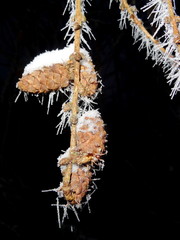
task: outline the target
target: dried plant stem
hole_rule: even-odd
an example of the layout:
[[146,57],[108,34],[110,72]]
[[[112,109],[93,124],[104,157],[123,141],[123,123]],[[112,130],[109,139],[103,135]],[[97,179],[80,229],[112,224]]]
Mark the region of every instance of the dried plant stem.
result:
[[169,21],[172,27],[173,31],[174,38],[174,42],[177,46],[178,51],[180,52],[180,35],[177,24],[178,20],[175,14],[174,13],[173,9],[172,0],[167,0],[168,7],[169,17]]
[[[130,17],[130,21],[131,21],[138,26],[141,31],[145,34],[147,38],[151,40],[155,45],[160,45],[160,42],[151,35],[144,26],[141,20],[139,19],[138,18],[134,12],[134,7],[130,6],[127,2],[127,0],[121,0],[120,10],[121,9],[126,9]],[[162,47],[157,48],[162,52],[165,53],[166,50]]]
[[76,0],[75,5],[76,9],[74,29],[75,33],[74,40],[74,87],[72,101],[72,107],[71,112],[72,110],[71,121],[71,133],[70,148],[72,153],[73,151],[76,146],[76,127],[77,123],[78,105],[78,95],[79,93],[78,88],[80,80],[80,57],[79,59],[80,54],[80,50],[81,34],[82,15],[81,6],[81,0]]
[[[73,155],[75,151],[77,144],[77,135],[76,128],[77,124],[78,104],[79,87],[80,77],[80,57],[79,59],[80,53],[81,31],[82,18],[81,5],[81,0],[76,0],[75,4],[76,10],[75,18],[74,21],[75,22],[74,27],[74,33],[75,31],[74,40],[74,86],[71,107],[71,129],[70,148],[70,154]],[[72,171],[72,162],[69,162],[63,182],[64,186],[65,187],[69,185],[70,183]]]
[[71,132],[70,147],[72,152],[75,149],[76,145],[76,128],[77,122],[78,106],[78,94],[79,94],[78,90],[78,86],[80,74],[80,64],[75,60],[74,80],[74,85],[72,101],[71,109],[72,113],[71,118]]

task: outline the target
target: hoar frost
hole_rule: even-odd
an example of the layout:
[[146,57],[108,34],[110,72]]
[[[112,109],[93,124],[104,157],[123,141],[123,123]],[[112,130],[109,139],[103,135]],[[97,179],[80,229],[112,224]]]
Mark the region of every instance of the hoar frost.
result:
[[[174,84],[170,95],[172,99],[176,93],[180,90],[180,50],[179,45],[175,41],[177,36],[174,36],[173,29],[172,25],[167,1],[157,0],[150,0],[139,10],[146,11],[150,11],[149,18],[153,19],[152,20],[151,25],[156,28],[152,36],[145,28],[142,21],[138,16],[138,12],[135,5],[130,5],[127,3],[128,7],[125,7],[124,3],[128,1],[120,0],[119,1],[121,7],[120,16],[120,23],[119,25],[120,29],[126,28],[127,24],[127,21],[129,21],[132,28],[132,35],[135,40],[135,43],[140,42],[139,50],[146,49],[146,58],[151,57],[155,62],[155,64],[161,65],[166,77],[169,84]],[[180,39],[180,24],[178,20],[176,23],[179,32],[178,35]],[[177,16],[175,12],[175,1],[173,1],[173,10],[175,17]],[[160,31],[164,31],[159,38],[158,36]],[[110,4],[113,2],[110,0]]]

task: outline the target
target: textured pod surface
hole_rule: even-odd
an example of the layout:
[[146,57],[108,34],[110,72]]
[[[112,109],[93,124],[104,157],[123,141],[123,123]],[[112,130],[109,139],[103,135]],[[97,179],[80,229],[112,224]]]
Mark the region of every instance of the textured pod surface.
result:
[[17,87],[22,91],[28,92],[31,93],[45,93],[51,91],[55,91],[68,86],[69,84],[69,77],[70,79],[69,73],[65,65],[59,64],[55,64],[53,65],[48,67],[44,67],[40,70],[36,70],[31,73],[26,75],[21,78],[17,84]]
[[[56,91],[60,89],[68,86],[71,79],[73,82],[74,76],[74,60],[70,60],[63,64],[54,64],[51,66],[46,66],[38,70],[35,70],[25,75],[20,78],[18,84],[17,82],[17,87],[22,91],[36,94],[37,93],[46,93],[52,91]],[[94,68],[92,61],[83,59],[81,62],[80,73],[79,94],[82,96],[90,96],[96,93],[98,85],[97,75]]]
[[90,184],[92,180],[92,176],[94,172],[94,166],[99,166],[102,170],[103,165],[101,157],[105,152],[106,132],[104,128],[104,123],[102,119],[98,110],[90,110],[83,113],[78,120],[77,127],[77,146],[72,152],[69,147],[64,153],[59,156],[58,161],[58,166],[60,167],[63,177],[62,185],[61,186],[60,191],[62,191],[64,197],[69,203],[74,205],[81,203],[83,198],[91,188]]
[[81,65],[80,77],[80,81],[79,92],[82,96],[90,96],[96,93],[98,85],[97,76],[96,72],[95,71],[94,66],[91,61],[90,61],[85,64],[86,65]]
[[[69,184],[67,184],[63,183],[62,189],[65,199],[72,204],[77,204],[81,203],[82,199],[86,194],[89,187],[89,184],[91,180],[92,173],[86,168],[76,165],[75,169],[76,170],[72,172],[71,177]],[[66,176],[66,168],[63,172],[64,177],[63,178]]]
[[103,154],[104,150],[105,150],[106,132],[104,129],[104,124],[103,120],[99,117],[93,117],[85,116],[81,123],[79,125],[77,133],[77,141],[78,151],[80,151],[80,152],[92,155],[95,157]]
[[[90,96],[96,93],[98,87],[98,83],[97,74],[95,70],[94,66],[91,60],[87,60],[83,54],[82,55],[83,59],[79,62],[81,63],[80,68],[80,82],[78,88],[79,86],[79,94],[82,96]],[[66,63],[66,66],[69,72],[70,79],[74,80],[74,61],[75,60],[71,59]],[[73,58],[72,56],[71,58]]]

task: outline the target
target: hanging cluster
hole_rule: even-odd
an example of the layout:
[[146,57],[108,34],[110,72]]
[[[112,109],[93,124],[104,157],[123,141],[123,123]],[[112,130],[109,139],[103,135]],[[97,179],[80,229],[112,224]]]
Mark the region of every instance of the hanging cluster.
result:
[[[68,150],[58,158],[58,165],[61,171],[63,179],[59,187],[55,190],[58,194],[58,198],[63,198],[67,201],[67,205],[58,204],[58,207],[69,208],[75,211],[75,207],[79,208],[79,204],[82,204],[83,199],[86,195],[85,203],[89,200],[92,192],[91,182],[94,180],[92,178],[97,168],[103,170],[104,162],[101,158],[105,153],[105,149],[106,133],[104,129],[104,123],[98,110],[92,110],[92,99],[95,98],[99,88],[99,82],[91,59],[87,51],[81,48],[80,63],[80,80],[78,86],[79,91],[77,105],[82,102],[77,115],[76,134],[76,147],[72,149],[68,148]],[[27,93],[37,94],[50,92],[50,97],[62,90],[62,88],[70,94],[67,100],[63,105],[60,113],[61,117],[61,120],[59,124],[62,129],[67,125],[71,126],[72,122],[72,98],[74,87],[74,55],[72,52],[73,46],[72,44],[63,50],[59,50],[61,60],[54,58],[58,51],[46,52],[34,58],[32,62],[26,66],[22,77],[17,84],[20,91]],[[69,53],[69,59],[64,61],[67,56],[67,50]],[[48,55],[49,59],[48,64],[45,60],[47,56]],[[64,57],[64,52],[66,53],[65,58]],[[70,205],[74,205],[73,209]],[[63,214],[66,214],[65,209]]]
[[[58,166],[61,170],[62,180],[57,188],[50,190],[57,193],[56,203],[59,225],[60,226],[67,214],[67,209],[73,210],[78,220],[79,220],[76,210],[81,206],[89,201],[93,192],[96,189],[93,177],[97,170],[102,170],[104,166],[104,161],[102,157],[106,152],[105,148],[106,136],[106,132],[104,128],[104,123],[101,117],[99,110],[93,108],[94,101],[101,88],[101,83],[97,76],[91,57],[85,48],[81,47],[81,44],[85,44],[87,48],[90,48],[85,39],[83,33],[93,36],[90,29],[87,24],[84,14],[85,10],[85,0],[68,0],[66,8],[70,10],[70,18],[66,25],[67,31],[65,38],[69,37],[67,45],[63,50],[57,50],[47,51],[37,56],[26,66],[22,75],[17,84],[17,88],[24,93],[25,99],[28,94],[37,95],[49,93],[48,112],[49,106],[53,104],[53,98],[55,94],[63,93],[67,96],[67,100],[63,104],[59,114],[60,118],[60,122],[58,125],[58,132],[62,133],[62,130],[68,125],[71,131],[70,141],[70,145],[66,151],[58,157]],[[64,211],[63,218],[60,220],[60,208],[62,207]],[[60,203],[58,199],[65,199],[65,204]],[[72,39],[74,42],[70,43]]]
[[[67,4],[64,12],[68,9],[71,16],[63,29],[67,29],[65,37],[67,40],[67,46],[61,50],[58,49],[44,52],[36,57],[26,66],[22,75],[17,84],[17,88],[24,93],[25,99],[30,94],[37,96],[49,93],[48,111],[49,106],[53,104],[53,98],[56,94],[58,99],[59,93],[65,93],[67,99],[63,104],[59,114],[60,122],[57,127],[60,134],[66,126],[70,126],[70,145],[67,150],[58,157],[58,165],[62,174],[62,180],[57,188],[53,189],[57,194],[56,202],[59,224],[67,217],[67,209],[73,210],[78,220],[77,209],[90,200],[92,194],[96,188],[93,177],[97,170],[102,170],[104,166],[103,156],[106,152],[105,146],[106,138],[106,132],[104,128],[104,123],[101,117],[100,111],[94,108],[94,101],[101,88],[100,80],[98,78],[91,58],[88,52],[84,47],[91,49],[84,36],[86,34],[90,39],[94,37],[88,24],[85,15],[85,2],[90,3],[88,0],[67,0]],[[130,5],[127,0],[117,0],[120,5],[120,29],[126,28],[128,20],[132,28],[132,35],[135,41],[140,43],[138,50],[146,49],[146,58],[151,57],[157,64],[161,65],[165,73],[169,84],[174,83],[171,93],[172,98],[180,88],[180,17],[176,15],[175,6],[175,1],[169,0],[148,0],[146,5],[137,10],[136,5]],[[150,33],[143,24],[138,11],[144,12],[148,10],[154,32]],[[60,217],[60,208],[65,210],[61,221]],[[65,205],[59,202],[63,199],[65,200]],[[111,5],[113,0],[109,0]]]

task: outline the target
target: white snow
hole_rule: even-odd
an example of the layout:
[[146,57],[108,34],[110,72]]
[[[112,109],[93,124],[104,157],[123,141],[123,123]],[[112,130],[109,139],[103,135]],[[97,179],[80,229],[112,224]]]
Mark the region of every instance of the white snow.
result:
[[75,172],[77,172],[79,168],[80,168],[78,164],[72,164],[72,173]]
[[78,122],[79,124],[81,121],[82,120],[86,117],[91,118],[100,118],[101,116],[100,112],[96,109],[92,110],[90,110],[85,112],[80,118]]
[[86,59],[82,59],[81,61],[81,65],[85,66],[87,68],[85,70],[81,70],[81,72],[85,71],[89,73],[91,73],[92,70],[93,72],[93,67]]
[[[58,63],[61,64],[63,64],[68,61],[70,56],[74,51],[74,44],[70,44],[70,45],[62,49],[58,49],[50,51],[45,51],[45,52],[38,55],[27,65],[26,66],[22,75],[24,76],[33,72],[33,71],[42,69],[44,67],[48,67]],[[90,61],[91,59],[90,55],[89,54],[85,49],[81,48],[80,51],[84,56],[85,58],[85,60]]]
[[85,172],[89,171],[89,166],[86,166],[82,167],[77,164],[72,164],[72,172],[77,172],[79,168],[80,170],[80,168]]
[[[86,132],[88,131],[94,133],[97,131],[97,124],[96,126],[97,121],[99,121],[100,116],[101,118],[99,111],[97,110],[92,110],[85,112],[78,120],[77,127],[77,131]],[[87,125],[89,127],[85,130],[81,129],[83,125]],[[91,119],[92,117],[93,119],[93,120]],[[95,117],[95,121],[94,119]]]
[[58,163],[60,163],[60,161],[64,158],[68,158],[70,154],[70,148],[68,148],[64,153],[59,156],[57,160],[58,160]]

